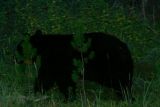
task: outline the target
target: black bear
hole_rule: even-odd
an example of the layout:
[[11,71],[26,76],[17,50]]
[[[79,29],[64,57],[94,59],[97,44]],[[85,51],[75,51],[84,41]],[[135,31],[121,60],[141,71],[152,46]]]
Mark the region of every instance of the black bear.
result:
[[[90,52],[94,51],[94,57],[90,59],[89,59],[86,64],[85,62],[84,69],[85,80],[88,80],[96,82],[104,86],[109,87],[115,89],[117,94],[120,98],[124,99],[127,94],[128,98],[132,98],[131,88],[132,84],[133,68],[133,63],[131,55],[127,45],[115,37],[111,35],[103,33],[97,33],[99,32],[96,33],[85,33],[84,36],[86,40],[90,39],[91,41],[90,45],[88,49],[84,54],[84,56],[87,56]],[[42,33],[39,29],[35,34],[31,36],[29,42],[31,43],[32,47],[37,49],[37,55],[40,55],[41,61],[41,65],[38,72],[38,76],[35,82],[35,89],[34,87],[35,92],[45,92],[52,88],[54,86],[55,82],[59,88],[60,92],[62,92],[67,99],[68,95],[68,88],[72,86],[73,92],[74,94],[75,92],[76,84],[72,79],[72,72],[74,68],[73,62],[73,58],[81,58],[81,52],[77,51],[72,45],[71,43],[74,35],[48,35],[42,34]],[[18,48],[17,51],[21,51],[23,50]]]

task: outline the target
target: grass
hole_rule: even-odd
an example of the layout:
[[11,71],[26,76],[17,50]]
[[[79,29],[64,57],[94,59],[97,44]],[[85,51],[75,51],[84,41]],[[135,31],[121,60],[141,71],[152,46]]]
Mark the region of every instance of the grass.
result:
[[[110,94],[111,90],[103,89],[103,87],[97,86],[90,91],[87,92],[86,96],[86,100],[84,100],[84,97],[80,90],[79,92],[78,90],[78,97],[75,101],[69,102],[64,102],[63,99],[62,95],[59,93],[57,89],[54,90],[48,94],[44,95],[34,95],[33,92],[33,87],[34,79],[36,75],[36,71],[37,67],[36,65],[26,65],[20,66],[17,64],[5,64],[2,60],[0,63],[0,107],[153,107],[159,107],[160,105],[160,78],[156,78],[153,79],[149,81],[145,80],[139,76],[134,76],[133,92],[134,98],[135,96],[136,101],[132,103],[129,103],[125,101],[121,101],[113,100],[109,98],[105,98],[111,96]],[[88,83],[90,84],[87,86],[91,85],[92,87],[92,83]],[[159,73],[157,76],[158,77]]]

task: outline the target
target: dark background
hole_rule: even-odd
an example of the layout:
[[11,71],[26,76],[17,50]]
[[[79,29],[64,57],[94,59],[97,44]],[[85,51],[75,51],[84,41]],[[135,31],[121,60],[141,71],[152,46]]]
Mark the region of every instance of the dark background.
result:
[[14,51],[15,45],[19,40],[23,39],[27,36],[33,34],[34,30],[40,29],[47,33],[68,33],[87,32],[91,32],[98,31],[107,32],[117,36],[122,40],[128,43],[129,46],[133,52],[136,59],[140,57],[148,52],[152,51],[153,48],[158,48],[160,42],[158,38],[159,38],[159,34],[160,10],[160,0],[98,0],[100,1],[94,0],[45,0],[47,1],[39,0],[34,1],[32,0],[1,0],[0,7],[1,7],[0,12],[0,52],[1,60],[5,56],[10,54]]

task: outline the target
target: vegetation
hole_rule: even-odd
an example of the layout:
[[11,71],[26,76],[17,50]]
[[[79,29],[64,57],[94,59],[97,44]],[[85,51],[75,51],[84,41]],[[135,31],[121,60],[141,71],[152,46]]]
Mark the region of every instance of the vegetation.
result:
[[[114,0],[115,2],[113,4],[112,0],[68,0],[27,0],[9,0],[5,1],[1,1],[0,6],[0,53],[0,107],[30,107],[34,106],[43,107],[60,107],[58,106],[67,107],[139,107],[150,107],[154,106],[156,107],[160,106],[160,59],[160,20],[156,20],[159,16],[158,9],[160,3],[152,2],[152,5],[148,6],[151,1],[143,2],[146,0],[141,0],[141,3],[135,4],[130,5],[129,0],[122,0],[118,2],[120,0]],[[78,98],[76,101],[63,103],[62,99],[63,99],[56,88],[48,95],[41,95],[37,96],[33,95],[33,87],[34,79],[37,74],[38,64],[18,65],[15,60],[16,54],[15,49],[20,40],[26,39],[38,29],[42,29],[45,33],[53,33],[51,34],[60,33],[72,33],[79,35],[84,32],[106,32],[115,35],[120,39],[126,43],[127,43],[131,51],[134,60],[135,68],[133,91],[136,101],[131,104],[124,101],[117,101],[104,98],[110,91],[103,92],[103,90],[109,90],[96,85],[97,88],[91,87],[93,88],[92,93],[87,96],[87,101],[84,101],[83,98],[82,93],[78,93]]]

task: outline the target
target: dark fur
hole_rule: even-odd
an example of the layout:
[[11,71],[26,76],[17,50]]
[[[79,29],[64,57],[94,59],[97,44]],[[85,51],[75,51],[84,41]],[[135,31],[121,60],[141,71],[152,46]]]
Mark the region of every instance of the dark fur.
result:
[[[84,57],[88,55],[92,51],[94,51],[95,56],[91,59],[89,59],[87,64],[85,64],[85,80],[88,80],[96,82],[102,85],[107,87],[111,87],[116,90],[118,96],[123,99],[124,98],[123,94],[123,90],[124,92],[128,92],[129,97],[132,97],[131,92],[132,81],[133,69],[133,63],[130,52],[128,49],[127,45],[115,37],[107,34],[101,33],[86,33],[84,35],[86,39],[90,38],[91,42],[90,46],[88,50],[84,55]],[[60,92],[61,92],[66,96],[64,97],[68,97],[68,89],[70,85],[73,89],[74,92],[75,90],[75,83],[72,79],[72,72],[74,68],[73,63],[73,58],[78,57],[79,59],[81,58],[80,54],[71,44],[72,38],[73,40],[73,35],[43,35],[41,31],[37,31],[34,35],[30,37],[30,43],[31,43],[33,47],[37,49],[37,54],[40,55],[41,59],[41,65],[38,72],[38,76],[35,83],[35,92],[45,92],[52,88],[55,82],[59,88]]]

